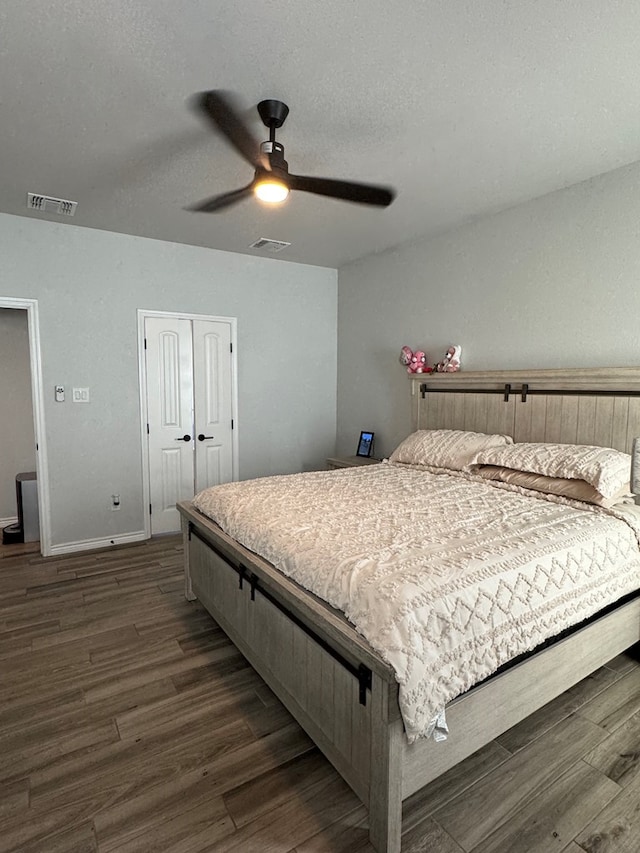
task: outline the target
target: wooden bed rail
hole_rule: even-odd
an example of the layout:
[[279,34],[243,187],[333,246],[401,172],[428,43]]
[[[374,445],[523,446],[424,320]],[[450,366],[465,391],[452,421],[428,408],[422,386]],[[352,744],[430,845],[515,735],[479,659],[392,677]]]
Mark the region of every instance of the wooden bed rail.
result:
[[359,703],[365,707],[367,703],[367,691],[371,692],[372,684],[372,670],[362,662],[354,665],[332,645],[304,622],[286,605],[263,586],[259,577],[242,563],[233,561],[220,549],[199,533],[193,522],[188,521],[188,540],[195,536],[205,543],[228,567],[238,575],[239,581],[239,589],[242,590],[244,581],[248,583],[251,591],[250,598],[254,602],[256,593],[258,593],[273,605],[354,677],[358,681],[359,693]]

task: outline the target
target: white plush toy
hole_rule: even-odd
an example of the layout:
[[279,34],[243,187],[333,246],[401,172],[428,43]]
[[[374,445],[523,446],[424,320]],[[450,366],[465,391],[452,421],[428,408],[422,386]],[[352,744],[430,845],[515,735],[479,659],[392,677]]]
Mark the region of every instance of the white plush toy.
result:
[[456,372],[460,370],[461,352],[461,346],[457,345],[454,345],[449,347],[442,361],[436,365],[436,372]]

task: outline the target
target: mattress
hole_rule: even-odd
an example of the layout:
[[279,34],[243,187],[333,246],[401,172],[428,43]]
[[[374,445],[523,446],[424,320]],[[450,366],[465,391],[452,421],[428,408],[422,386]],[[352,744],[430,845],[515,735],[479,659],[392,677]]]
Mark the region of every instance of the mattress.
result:
[[640,519],[632,510],[606,509],[490,481],[462,472],[430,470],[386,462],[375,466],[270,477],[212,487],[197,495],[193,505],[244,546],[270,561],[276,568],[341,611],[394,670],[398,681],[400,706],[409,742],[432,733],[446,703],[487,677],[510,660],[529,651],[551,637],[588,618],[640,586]]

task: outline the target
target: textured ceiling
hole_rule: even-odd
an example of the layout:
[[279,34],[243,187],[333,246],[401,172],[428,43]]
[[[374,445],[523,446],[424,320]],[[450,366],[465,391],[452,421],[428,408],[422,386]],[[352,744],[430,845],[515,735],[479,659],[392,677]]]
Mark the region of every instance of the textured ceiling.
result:
[[[378,0],[247,0],[235,3],[212,0],[4,0],[0,14],[0,210],[25,216],[28,190],[78,201],[74,224],[251,254],[248,244],[261,236],[293,243],[277,258],[333,267],[415,237],[437,233],[482,214],[498,210],[640,159],[640,4],[635,0],[407,0],[395,3]],[[186,107],[190,94],[213,87],[236,91],[259,138],[267,136],[254,108],[259,99],[284,99],[291,112],[279,135],[292,172],[389,184],[399,192],[392,207],[380,210],[295,192],[281,209],[265,209],[252,199],[216,216],[184,212],[183,205],[247,184],[252,169]]]

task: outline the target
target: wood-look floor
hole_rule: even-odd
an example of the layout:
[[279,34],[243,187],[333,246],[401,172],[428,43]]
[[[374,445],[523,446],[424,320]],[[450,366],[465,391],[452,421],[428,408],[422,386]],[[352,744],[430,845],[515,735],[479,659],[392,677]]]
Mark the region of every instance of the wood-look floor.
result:
[[[370,853],[365,812],[359,801],[199,605],[182,597],[181,542],[173,537],[106,551],[45,560],[26,546],[0,547],[0,853],[137,853],[227,851],[247,853]],[[402,853],[637,853],[640,849],[640,666],[632,656],[621,656],[405,803]]]

